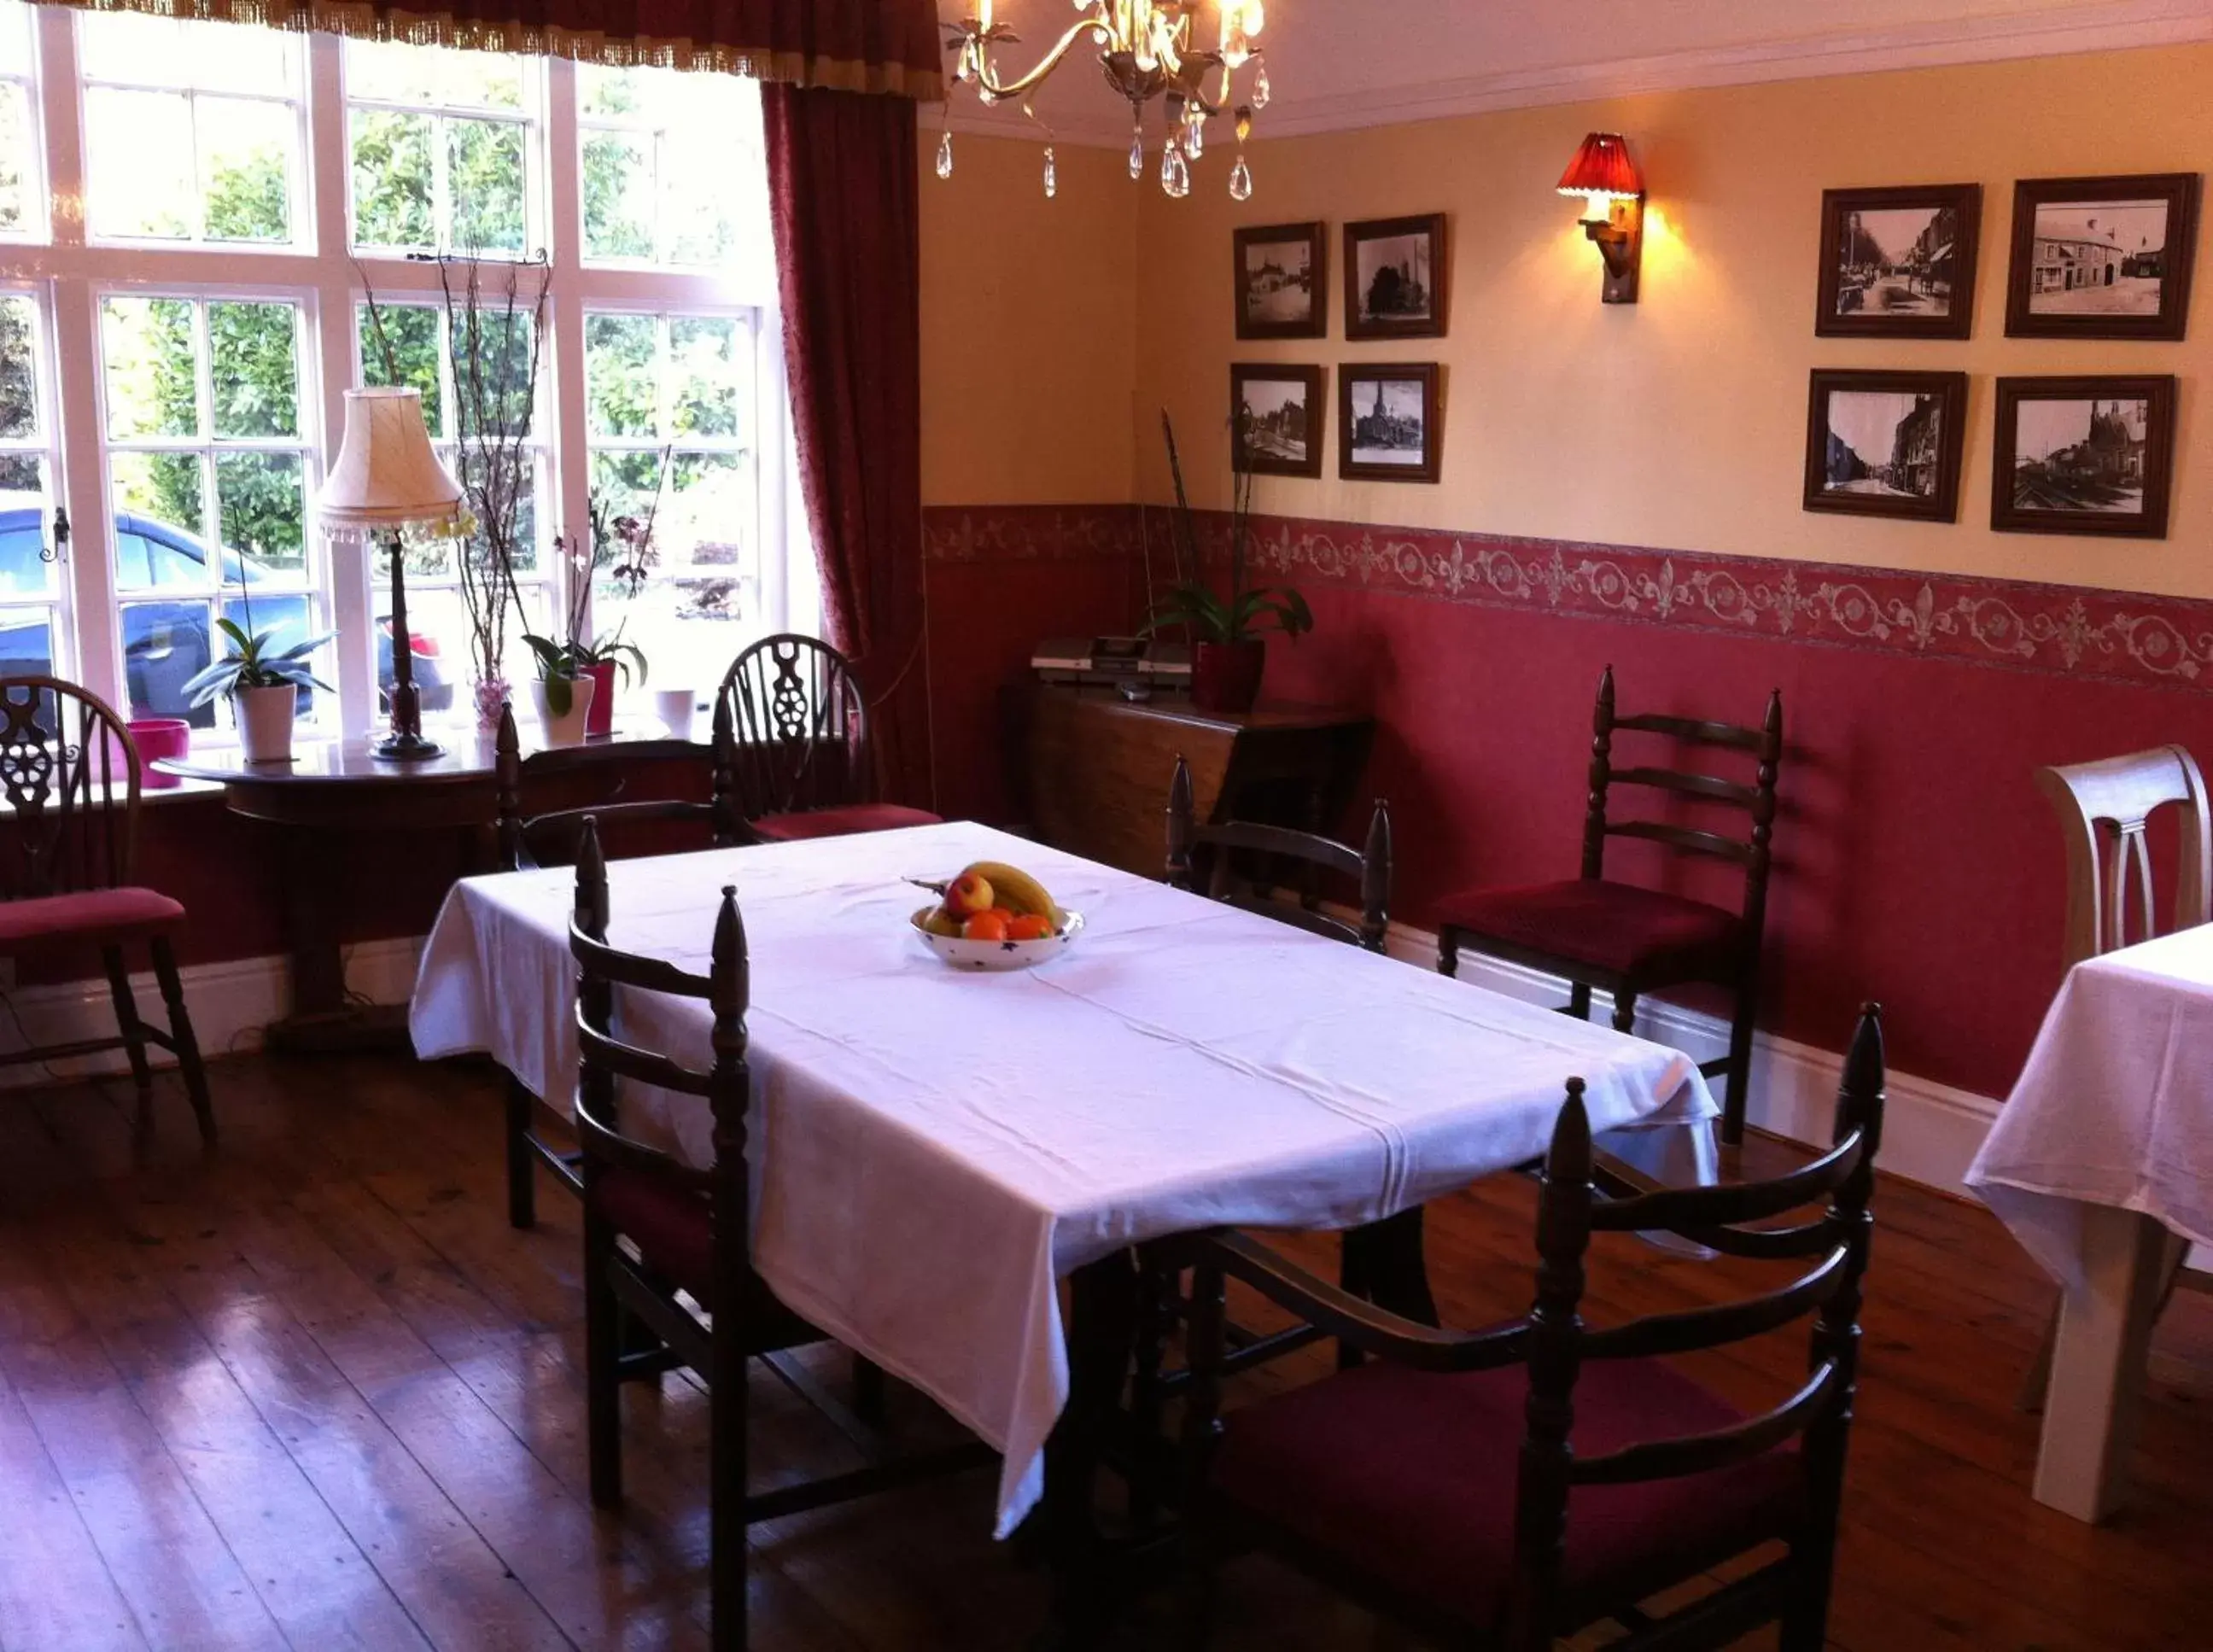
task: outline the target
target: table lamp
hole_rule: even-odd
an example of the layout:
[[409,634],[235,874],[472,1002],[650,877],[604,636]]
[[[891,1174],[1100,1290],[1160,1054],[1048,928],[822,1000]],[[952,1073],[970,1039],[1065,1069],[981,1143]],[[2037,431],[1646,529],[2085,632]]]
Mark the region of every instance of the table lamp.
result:
[[348,389],[343,440],[317,499],[322,531],[333,540],[370,539],[385,541],[390,552],[393,685],[389,696],[390,732],[372,748],[378,758],[406,762],[436,757],[442,748],[422,735],[419,695],[412,681],[412,643],[407,624],[404,585],[404,540],[410,533],[457,538],[464,521],[462,488],[436,455],[424,420],[420,393],[412,388]]

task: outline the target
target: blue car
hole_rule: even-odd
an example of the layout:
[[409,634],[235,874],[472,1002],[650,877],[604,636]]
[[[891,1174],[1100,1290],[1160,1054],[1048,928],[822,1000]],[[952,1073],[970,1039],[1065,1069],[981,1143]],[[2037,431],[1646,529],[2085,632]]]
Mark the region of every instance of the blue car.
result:
[[[122,613],[129,716],[180,717],[200,728],[214,725],[216,707],[188,705],[183,686],[213,661],[208,601],[158,600],[126,601]],[[115,517],[119,586],[151,591],[205,582],[208,550],[197,535],[126,511]],[[0,509],[0,591],[44,589],[40,558],[46,543],[46,519],[38,508]],[[39,625],[0,625],[0,675],[47,672],[51,668],[47,643]],[[453,703],[453,685],[443,678],[436,640],[418,635],[412,638],[412,675],[425,710],[444,710]],[[302,594],[270,594],[253,602],[255,626],[298,638],[307,635],[310,600]],[[253,558],[226,548],[220,570],[227,611],[235,607],[241,583],[247,594],[273,576]],[[388,615],[378,620],[379,677],[381,695],[387,695],[393,680],[392,631]],[[314,691],[302,687],[300,709],[306,712]]]

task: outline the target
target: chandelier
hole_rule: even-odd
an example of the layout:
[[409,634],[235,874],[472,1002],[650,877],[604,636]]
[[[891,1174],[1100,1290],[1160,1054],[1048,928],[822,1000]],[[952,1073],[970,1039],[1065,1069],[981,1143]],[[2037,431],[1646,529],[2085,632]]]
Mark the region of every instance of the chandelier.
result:
[[[1192,165],[1204,155],[1207,122],[1230,114],[1239,150],[1228,180],[1230,196],[1240,201],[1251,198],[1253,180],[1243,150],[1254,114],[1269,101],[1270,86],[1259,49],[1252,43],[1263,27],[1263,0],[1218,0],[1218,46],[1213,50],[1194,48],[1192,38],[1202,0],[1074,0],[1081,16],[1029,70],[1010,77],[1003,76],[992,58],[993,46],[1020,40],[1009,26],[995,19],[993,0],[975,0],[976,9],[966,21],[945,25],[955,84],[972,83],[986,107],[1017,101],[1024,113],[1039,125],[1031,96],[1087,39],[1099,48],[1099,66],[1109,86],[1132,110],[1130,175],[1141,178],[1148,163],[1144,127],[1147,105],[1161,98],[1167,122],[1157,173],[1163,192],[1178,199],[1190,193]],[[939,178],[950,177],[953,163],[949,93],[947,128],[942,136],[935,166]],[[1058,192],[1052,131],[1046,129],[1044,189],[1049,198]],[[1243,102],[1234,95],[1237,73],[1249,63],[1253,66]]]

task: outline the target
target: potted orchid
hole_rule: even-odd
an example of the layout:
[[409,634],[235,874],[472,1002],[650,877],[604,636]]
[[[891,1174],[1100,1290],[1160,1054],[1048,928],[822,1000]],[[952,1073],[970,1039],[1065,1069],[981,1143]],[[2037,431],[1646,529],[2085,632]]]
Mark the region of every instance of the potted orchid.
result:
[[313,637],[280,650],[274,648],[274,631],[253,631],[250,595],[241,588],[245,626],[225,616],[216,619],[216,627],[229,645],[226,655],[189,679],[183,690],[192,707],[205,706],[220,698],[229,700],[247,762],[282,763],[291,759],[293,727],[298,698],[309,687],[330,688],[314,677],[309,657],[335,633]]
[[626,619],[596,637],[587,630],[595,577],[604,573],[624,599],[635,598],[643,589],[658,560],[654,527],[669,466],[669,453],[663,449],[654,494],[643,517],[617,511],[607,496],[594,491],[588,507],[588,536],[557,535],[554,551],[569,568],[569,604],[564,635],[559,640],[532,633],[524,636],[539,668],[538,686],[552,718],[569,717],[582,686],[581,737],[610,734],[618,673],[625,686],[643,686],[648,677],[648,661],[641,647],[624,637]]

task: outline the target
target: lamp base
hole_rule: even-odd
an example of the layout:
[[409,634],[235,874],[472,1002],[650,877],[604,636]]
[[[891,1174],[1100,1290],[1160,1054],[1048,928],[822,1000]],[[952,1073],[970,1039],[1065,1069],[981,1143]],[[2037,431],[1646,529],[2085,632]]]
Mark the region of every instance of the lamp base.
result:
[[373,756],[381,760],[408,762],[429,759],[442,755],[445,748],[412,731],[395,731],[372,747]]

